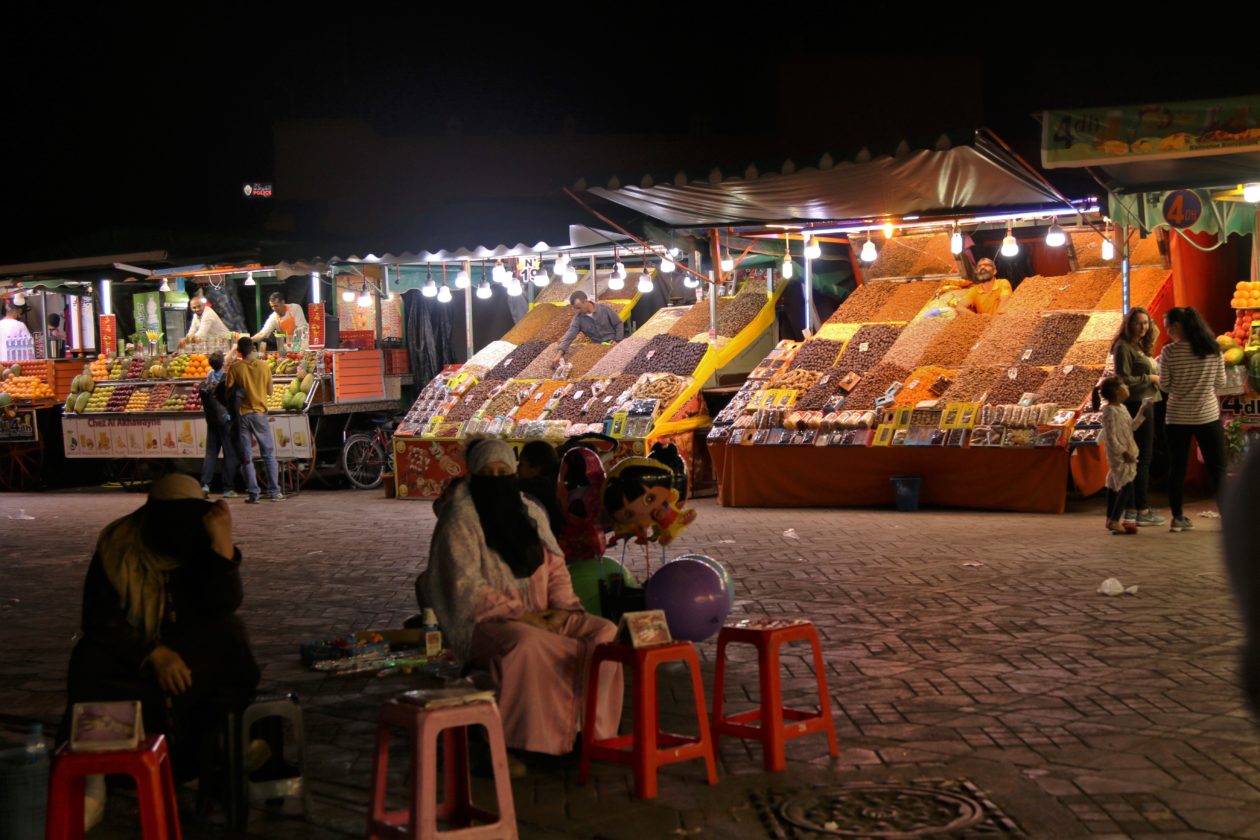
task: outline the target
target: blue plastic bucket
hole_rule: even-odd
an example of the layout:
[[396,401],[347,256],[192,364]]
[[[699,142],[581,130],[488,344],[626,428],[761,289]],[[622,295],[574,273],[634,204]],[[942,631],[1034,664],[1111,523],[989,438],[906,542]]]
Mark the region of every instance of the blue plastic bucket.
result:
[[895,503],[897,511],[914,512],[919,509],[919,496],[921,481],[921,476],[892,476],[891,480],[894,486],[895,494]]

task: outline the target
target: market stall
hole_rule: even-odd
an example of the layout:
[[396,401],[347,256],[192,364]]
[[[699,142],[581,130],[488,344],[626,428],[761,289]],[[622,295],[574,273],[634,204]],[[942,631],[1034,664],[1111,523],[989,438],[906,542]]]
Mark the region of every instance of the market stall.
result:
[[[577,283],[553,293],[546,287],[526,316],[498,340],[487,345],[460,366],[453,366],[428,384],[397,431],[394,444],[399,498],[431,498],[439,493],[443,481],[464,470],[458,455],[461,441],[471,435],[495,435],[518,443],[537,438],[558,444],[574,434],[603,433],[619,439],[621,455],[644,455],[656,442],[675,443],[691,471],[693,484],[710,472],[701,441],[711,421],[699,392],[725,369],[764,352],[774,320],[774,304],[782,290],[773,286],[772,272],[748,275],[734,294],[659,310],[614,346],[593,344],[581,337],[561,361],[557,343],[568,328],[573,315],[566,305],[569,291],[594,278],[593,295],[607,303],[610,292],[603,284],[617,275],[598,269]],[[652,274],[640,274],[640,290],[650,289]],[[625,320],[634,306],[628,299],[619,310]]]

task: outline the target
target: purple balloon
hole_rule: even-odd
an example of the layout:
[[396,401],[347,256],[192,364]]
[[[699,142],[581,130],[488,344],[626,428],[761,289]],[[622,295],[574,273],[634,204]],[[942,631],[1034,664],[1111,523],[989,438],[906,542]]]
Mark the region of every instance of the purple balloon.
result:
[[729,572],[724,566],[714,559],[706,555],[695,554],[681,555],[678,559],[687,559],[699,561],[711,567],[718,573],[721,578],[728,597],[728,607],[733,610],[734,602],[734,584]]
[[653,573],[646,583],[646,605],[649,610],[663,610],[673,639],[697,642],[707,639],[720,629],[730,610],[730,601],[722,579],[716,570],[702,561],[686,558],[680,558],[666,564]]

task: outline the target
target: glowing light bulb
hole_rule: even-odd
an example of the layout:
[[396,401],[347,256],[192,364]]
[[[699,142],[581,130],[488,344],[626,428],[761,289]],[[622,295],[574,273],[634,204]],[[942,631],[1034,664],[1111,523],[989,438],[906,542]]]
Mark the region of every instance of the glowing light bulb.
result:
[[496,263],[492,270],[492,281],[498,284],[502,284],[506,282],[508,274],[501,262],[496,262]]
[[567,285],[572,285],[577,284],[578,280],[577,270],[570,265],[565,267],[562,276],[562,282]]
[[569,259],[568,255],[562,254],[557,256],[555,260],[553,273],[558,274],[563,274],[569,265]]
[[720,266],[723,273],[729,273],[733,271],[735,266],[734,260],[728,254],[720,261]]
[[883,225],[883,232],[886,239],[890,239],[894,236],[895,230],[893,223],[889,221]]
[[26,298],[25,295],[19,292],[20,293],[15,294],[12,300],[14,305],[20,307],[24,306],[26,302]]
[[433,298],[438,294],[438,290],[436,284],[431,276],[424,285],[421,290],[422,295],[427,298]]
[[627,275],[625,267],[623,263],[619,261],[616,261],[613,270],[613,276],[618,277],[624,281]]
[[812,260],[817,259],[821,256],[821,247],[815,239],[807,236],[805,240],[804,252],[804,256],[808,259]]
[[869,264],[874,262],[878,256],[878,252],[876,246],[868,236],[862,247],[859,255],[861,261]]
[[483,280],[476,291],[476,295],[478,298],[483,300],[491,298],[492,294],[492,289],[489,283]]
[[[168,281],[164,278],[161,283],[159,287],[159,291],[164,293],[170,291],[170,287]],[[14,301],[17,302],[16,296]],[[18,303],[18,305],[22,305],[22,303]],[[23,300],[24,303],[24,297]]]
[[1243,186],[1243,197],[1246,202],[1253,203],[1260,203],[1260,183],[1253,183]]
[[508,295],[514,297],[520,296],[523,292],[521,282],[513,277],[508,280],[505,285],[506,289]]
[[792,279],[794,270],[794,266],[792,262],[789,258],[785,258],[782,264],[781,271],[781,275],[783,279],[788,280]]
[[1019,251],[1019,246],[1014,236],[1010,227],[1007,230],[1007,235],[1003,238],[1000,250],[1001,255],[1005,257],[1013,257],[1017,255]]
[[451,302],[452,298],[452,293],[450,287],[444,283],[438,290],[437,297],[438,302],[446,304]]
[[637,289],[640,294],[647,294],[653,291],[654,287],[653,281],[648,273],[645,271],[640,274],[637,285]]
[[678,257],[681,253],[680,249],[676,247],[671,247],[668,251],[669,255],[674,258]]
[[456,275],[455,282],[455,287],[461,290],[469,288],[470,284],[470,280],[469,273],[465,270],[461,269]]
[[248,272],[246,278],[244,282],[244,286],[255,286],[256,284],[252,272]]
[[1058,224],[1057,220],[1052,222],[1045,238],[1046,245],[1050,247],[1062,247],[1066,242],[1066,236],[1064,232]]
[[540,267],[532,274],[532,281],[538,288],[546,287],[550,282],[550,277],[545,269]]
[[365,290],[358,296],[357,305],[362,308],[367,308],[372,306],[373,300],[372,296]]
[[699,280],[689,275],[684,279],[684,286],[687,288],[694,289],[699,286]]
[[958,230],[954,230],[950,238],[950,250],[952,254],[956,256],[961,254],[963,250],[963,239],[962,235]]
[[610,277],[608,284],[608,288],[611,290],[618,291],[624,289],[624,279],[623,275],[614,270]]
[[1101,255],[1103,260],[1108,261],[1114,259],[1116,253],[1114,244],[1110,238],[1105,238],[1102,244],[1101,251]]
[[675,263],[670,258],[662,258],[660,265],[660,269],[662,273],[669,274],[674,272],[676,267]]
[[341,295],[342,300],[347,303],[351,303],[354,302],[356,295],[352,290],[346,289],[348,290],[343,291]]

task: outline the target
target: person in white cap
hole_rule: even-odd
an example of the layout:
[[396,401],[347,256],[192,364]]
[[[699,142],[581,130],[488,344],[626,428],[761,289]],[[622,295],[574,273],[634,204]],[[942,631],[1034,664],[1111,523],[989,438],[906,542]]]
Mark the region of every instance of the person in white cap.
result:
[[614,640],[616,625],[585,612],[574,590],[564,559],[541,506],[521,494],[516,473],[516,456],[510,445],[498,439],[470,440],[465,452],[470,478],[456,483],[441,503],[427,567],[415,583],[420,608],[434,608],[451,651],[461,660],[488,669],[494,682],[503,720],[505,740],[510,748],[557,755],[570,753],[581,725],[596,725],[598,738],[615,735],[622,706],[622,677],[620,668],[602,669],[597,721],[582,721],[585,674],[596,645]]
[[[166,733],[177,782],[198,777],[202,739],[229,712],[240,712],[252,701],[260,676],[244,625],[235,614],[244,597],[239,572],[241,552],[233,543],[231,514],[226,503],[205,501],[199,481],[187,475],[169,475],[153,483],[147,502],[136,511],[107,525],[100,534],[84,587],[81,633],[70,659],[67,708],[59,740],[69,741],[72,708],[78,702],[141,700],[145,732]],[[103,811],[104,780],[94,780],[87,787],[86,816],[89,823]]]

